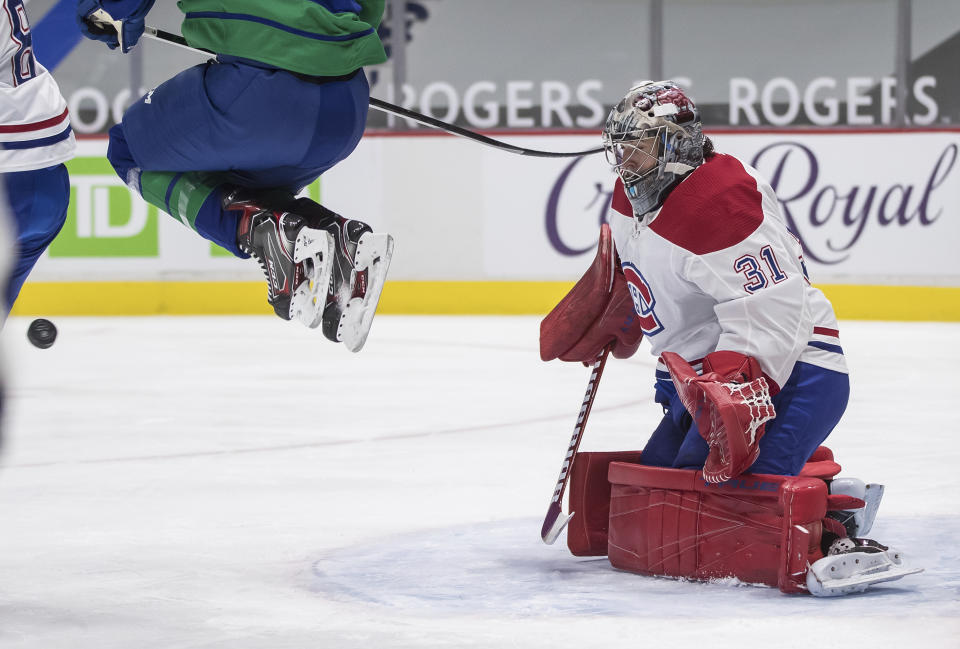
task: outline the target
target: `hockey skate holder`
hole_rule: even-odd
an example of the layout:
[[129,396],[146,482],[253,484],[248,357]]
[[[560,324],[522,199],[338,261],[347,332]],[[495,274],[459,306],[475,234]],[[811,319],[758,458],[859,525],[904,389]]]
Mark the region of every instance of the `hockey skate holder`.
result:
[[332,272],[335,242],[334,237],[326,231],[304,227],[298,233],[294,248],[294,263],[303,263],[306,279],[295,289],[290,301],[290,319],[297,319],[307,327],[315,328],[321,323]]
[[367,232],[360,237],[354,259],[354,269],[356,274],[368,270],[366,290],[363,295],[351,298],[345,305],[339,322],[337,334],[339,340],[352,352],[359,352],[364,345],[369,332],[384,285],[394,248],[394,240],[390,234]]
[[834,555],[821,558],[809,566],[806,575],[806,584],[809,591],[813,596],[824,597],[838,596],[865,591],[870,585],[897,580],[905,576],[922,572],[924,568],[909,568],[902,564],[902,553],[892,548],[871,553],[857,552]]

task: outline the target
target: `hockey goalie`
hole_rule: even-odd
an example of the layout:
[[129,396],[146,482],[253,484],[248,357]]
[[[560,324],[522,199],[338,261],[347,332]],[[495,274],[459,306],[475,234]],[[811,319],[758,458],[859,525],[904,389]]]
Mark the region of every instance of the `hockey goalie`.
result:
[[[588,274],[541,324],[541,357],[589,363],[607,345],[621,358],[633,353],[644,335],[657,359],[655,398],[665,415],[640,452],[576,454],[570,474],[568,545],[576,555],[607,555],[615,567],[644,574],[703,579],[729,577],[822,596],[841,595],[920,571],[906,566],[899,551],[867,538],[882,494],[882,486],[837,476],[841,469],[823,443],[842,417],[848,401],[849,379],[833,308],[824,295],[809,283],[799,243],[787,230],[772,188],[756,171],[733,156],[718,153],[703,134],[697,107],[676,83],[665,81],[637,85],[611,110],[602,133],[608,159],[618,176],[607,224],[602,227],[597,257]],[[586,279],[610,272],[613,278],[601,286]]]

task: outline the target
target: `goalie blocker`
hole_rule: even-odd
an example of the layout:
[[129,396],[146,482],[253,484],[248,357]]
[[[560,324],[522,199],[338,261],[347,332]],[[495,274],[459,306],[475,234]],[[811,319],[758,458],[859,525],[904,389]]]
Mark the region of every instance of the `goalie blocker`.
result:
[[637,351],[643,336],[625,278],[621,269],[609,225],[604,223],[601,229],[597,253],[590,267],[570,291],[542,321],[540,329],[540,354],[543,361],[558,359],[569,362],[581,362],[585,365],[591,365],[606,346],[612,346],[612,355],[619,359],[629,358]]
[[[904,566],[900,552],[869,540],[847,537],[847,528],[855,534],[868,531],[882,491],[877,484],[859,487],[866,500],[849,495],[849,479],[833,480],[840,470],[829,448],[819,447],[799,476],[743,474],[736,479],[718,483],[707,482],[701,471],[640,466],[640,452],[577,453],[571,474],[570,507],[578,512],[569,525],[567,541],[570,551],[577,556],[608,556],[613,567],[642,574],[709,580],[734,577],[748,583],[772,585],[787,593],[809,592],[818,596],[833,596],[862,591],[872,584],[899,579],[922,570]],[[861,523],[845,527],[837,519]]]

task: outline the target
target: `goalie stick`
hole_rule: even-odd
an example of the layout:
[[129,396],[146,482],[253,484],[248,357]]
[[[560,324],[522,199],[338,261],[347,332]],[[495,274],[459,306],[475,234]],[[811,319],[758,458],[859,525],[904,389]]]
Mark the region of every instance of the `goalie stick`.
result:
[[581,441],[587,420],[590,414],[599,383],[608,356],[613,346],[611,342],[598,355],[592,366],[590,377],[572,437],[565,456],[550,505],[541,529],[541,537],[544,542],[552,545],[575,513],[564,514],[562,510],[562,499],[568,479],[571,466]]
[[[554,152],[523,148],[488,137],[481,134],[370,96],[369,105],[374,109],[401,117],[495,148],[514,154],[535,157],[555,158],[578,157],[595,154],[604,151],[602,147],[576,152]],[[216,56],[215,52],[190,46],[181,35],[152,27],[145,26],[143,37],[174,45],[197,54],[208,56]],[[92,15],[99,23],[112,25],[122,34],[120,21],[114,21],[108,13],[101,9]]]

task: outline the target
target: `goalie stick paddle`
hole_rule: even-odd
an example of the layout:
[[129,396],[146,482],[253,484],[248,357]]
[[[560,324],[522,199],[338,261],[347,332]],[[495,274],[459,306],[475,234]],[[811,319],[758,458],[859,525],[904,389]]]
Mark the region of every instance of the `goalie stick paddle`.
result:
[[547,544],[553,544],[575,513],[564,514],[562,510],[562,499],[569,476],[569,472],[581,440],[596,395],[599,382],[608,356],[613,346],[611,342],[598,355],[592,366],[590,377],[574,430],[555,488],[553,496],[541,529],[541,538]]
[[[555,152],[524,148],[506,143],[481,134],[370,96],[369,103],[372,108],[456,135],[510,153],[534,157],[555,158],[580,157],[603,152],[603,147],[574,152]],[[148,26],[144,29],[144,37],[175,45],[198,54],[217,56],[213,51],[191,47],[183,37],[177,34]],[[112,20],[98,16],[101,20],[114,24]]]

